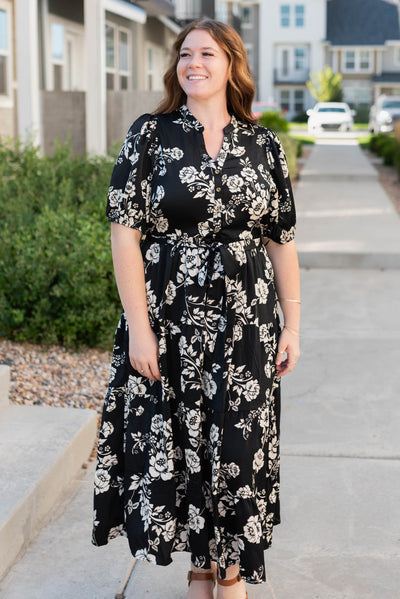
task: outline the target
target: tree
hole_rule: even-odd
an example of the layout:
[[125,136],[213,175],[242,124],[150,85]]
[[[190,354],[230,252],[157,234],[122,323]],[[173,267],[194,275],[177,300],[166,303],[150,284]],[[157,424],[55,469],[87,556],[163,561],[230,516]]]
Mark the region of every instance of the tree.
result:
[[342,101],[343,97],[342,82],[342,75],[339,73],[334,73],[330,66],[325,66],[324,69],[316,73],[310,73],[310,79],[307,83],[307,87],[318,102],[327,102]]

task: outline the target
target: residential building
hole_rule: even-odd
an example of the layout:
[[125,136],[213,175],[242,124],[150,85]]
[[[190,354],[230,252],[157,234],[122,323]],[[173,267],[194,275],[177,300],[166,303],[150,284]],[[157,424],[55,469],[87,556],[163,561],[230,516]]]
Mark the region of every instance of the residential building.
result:
[[63,141],[69,136],[74,152],[105,153],[113,143],[123,138],[132,120],[142,113],[154,109],[162,97],[163,84],[162,77],[170,58],[170,49],[180,28],[171,18],[175,11],[171,0],[145,0],[134,2],[127,0],[13,0],[0,0],[0,135],[18,136],[24,140],[29,138],[39,144],[45,153],[52,152],[56,137]]
[[308,91],[306,84],[311,72],[317,72],[327,65],[343,75],[344,99],[354,108],[367,107],[381,93],[400,93],[400,9],[398,0],[263,0],[260,4],[260,29],[267,33],[260,36],[259,96],[262,101],[277,101],[287,113],[290,119],[314,105],[315,100]]
[[259,95],[262,101],[277,101],[290,118],[302,112],[313,103],[306,85],[311,70],[319,71],[324,65],[324,54],[322,44],[325,39],[326,31],[326,0],[263,0],[260,5],[260,30],[265,33],[260,36],[260,62]]
[[369,106],[381,94],[400,94],[400,17],[399,2],[391,0],[329,0],[327,6],[326,62],[332,66],[334,71],[342,73],[344,98],[352,107]]

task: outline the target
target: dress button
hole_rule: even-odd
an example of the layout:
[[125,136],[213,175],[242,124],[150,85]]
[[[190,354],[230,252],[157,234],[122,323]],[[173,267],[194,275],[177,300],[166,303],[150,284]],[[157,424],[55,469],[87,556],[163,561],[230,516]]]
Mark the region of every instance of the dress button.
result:
[[219,187],[217,187],[216,190],[217,192],[221,192],[221,188]]
[[221,210],[221,209],[218,205],[215,209],[215,210],[218,214]]
[[220,169],[215,169],[215,174],[219,174],[220,173]]
[[220,227],[217,226],[217,228],[216,226],[214,230],[217,234],[220,230]]

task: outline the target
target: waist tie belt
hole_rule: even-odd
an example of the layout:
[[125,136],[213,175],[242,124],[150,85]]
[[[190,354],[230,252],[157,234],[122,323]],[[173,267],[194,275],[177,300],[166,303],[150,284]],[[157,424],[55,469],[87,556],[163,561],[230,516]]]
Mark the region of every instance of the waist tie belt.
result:
[[213,241],[197,240],[196,238],[176,235],[160,236],[150,234],[146,236],[146,243],[153,240],[159,243],[166,243],[172,246],[172,253],[184,247],[194,248],[198,247],[210,250],[210,263],[214,260],[216,253],[219,252],[225,273],[231,279],[235,278],[239,271],[242,265],[235,255],[235,250],[247,250],[259,247],[261,243],[261,238],[257,237],[249,239],[239,239],[231,242],[225,243],[218,241]]

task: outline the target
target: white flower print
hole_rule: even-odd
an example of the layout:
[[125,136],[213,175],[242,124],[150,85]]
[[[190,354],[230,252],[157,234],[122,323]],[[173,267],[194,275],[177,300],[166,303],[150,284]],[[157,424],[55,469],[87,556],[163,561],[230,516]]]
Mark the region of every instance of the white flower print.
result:
[[204,371],[202,378],[203,388],[204,392],[207,397],[211,399],[215,393],[217,389],[217,386],[213,378],[212,374],[206,371]]
[[237,490],[236,497],[240,499],[249,499],[253,497],[253,493],[249,485],[244,485],[246,486],[241,487]]
[[174,538],[176,530],[176,520],[169,520],[162,528],[162,533],[161,533],[165,541],[168,542],[172,540]]
[[244,184],[244,182],[243,178],[236,174],[227,178],[227,185],[230,192],[233,193],[240,191]]
[[261,448],[254,454],[253,463],[253,469],[255,472],[259,472],[263,466],[264,464],[264,453],[262,449]]
[[246,400],[248,401],[252,401],[258,397],[260,392],[260,386],[258,382],[254,379],[251,379],[246,382],[244,390],[244,395]]
[[153,243],[147,251],[145,256],[148,261],[154,264],[158,263],[160,255],[160,245],[157,243]]
[[189,504],[188,515],[188,524],[190,529],[194,530],[194,532],[198,533],[204,528],[205,520],[200,514],[200,509],[193,505],[194,504]]
[[107,455],[99,456],[99,461],[102,467],[106,469],[108,469],[112,466],[118,464],[118,462],[116,454],[105,454]]
[[258,516],[250,516],[247,521],[246,525],[244,527],[244,535],[247,540],[251,543],[259,543],[261,539],[262,531],[261,524],[259,520]]
[[210,430],[210,439],[211,443],[216,444],[219,440],[219,431],[218,427],[214,424],[212,424]]
[[199,428],[201,425],[201,419],[200,412],[196,410],[189,410],[186,415],[186,423],[188,430],[189,435],[196,438],[199,434]]
[[200,471],[200,459],[196,452],[190,449],[185,449],[185,457],[187,466],[190,473],[195,473]]
[[161,478],[163,480],[168,480],[172,478],[172,474],[169,470],[172,464],[172,460],[168,460],[165,452],[158,451],[155,455],[150,455],[149,464],[149,472],[151,477],[155,479]]
[[105,439],[106,439],[113,433],[114,429],[114,427],[111,422],[105,421],[101,429],[101,436]]
[[111,477],[108,471],[104,469],[98,468],[95,473],[94,484],[96,494],[103,493],[107,492],[109,490],[110,486]]
[[167,304],[171,305],[173,302],[176,296],[176,287],[174,283],[170,280],[167,285],[166,287],[165,294],[165,298],[166,304]]
[[255,286],[255,294],[258,299],[260,303],[265,304],[267,303],[269,292],[269,287],[267,283],[262,279],[258,278],[256,283]]
[[190,184],[194,183],[198,175],[198,174],[197,170],[193,167],[183,167],[179,172],[179,176],[182,183]]

